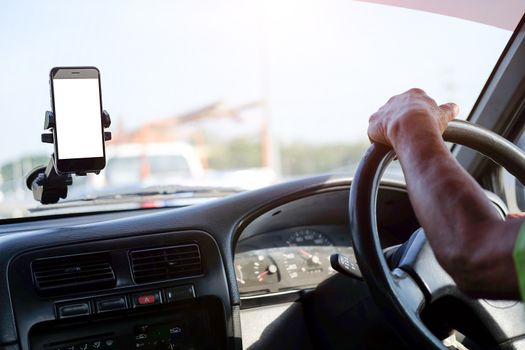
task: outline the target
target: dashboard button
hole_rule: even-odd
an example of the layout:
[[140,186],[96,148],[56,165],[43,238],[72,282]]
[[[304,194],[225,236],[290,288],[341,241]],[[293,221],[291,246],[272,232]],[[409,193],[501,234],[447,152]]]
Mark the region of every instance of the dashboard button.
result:
[[76,303],[61,305],[57,306],[58,311],[58,315],[60,319],[79,316],[90,315],[91,311],[89,302],[79,302],[81,303]]
[[100,313],[119,310],[124,310],[128,308],[127,299],[123,296],[119,296],[121,297],[114,297],[110,298],[100,299],[95,302],[97,312]]
[[144,305],[155,304],[157,300],[156,301],[156,296],[153,294],[149,295],[147,295],[139,296],[137,300],[139,305]]
[[195,297],[195,293],[193,285],[186,285],[182,286],[179,286],[165,289],[164,292],[166,298],[166,302],[169,303],[182,300],[194,298]]
[[162,300],[161,299],[161,295],[160,291],[149,291],[151,292],[146,292],[132,295],[132,305],[134,308],[139,307],[153,305],[161,304]]

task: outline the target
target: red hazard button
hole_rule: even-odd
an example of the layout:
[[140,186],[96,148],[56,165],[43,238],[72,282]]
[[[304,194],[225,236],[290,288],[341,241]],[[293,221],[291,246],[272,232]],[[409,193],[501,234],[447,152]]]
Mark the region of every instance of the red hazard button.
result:
[[132,301],[133,307],[147,306],[150,305],[161,304],[161,295],[160,291],[149,291],[151,292],[146,292],[132,295]]
[[156,300],[155,295],[152,294],[150,295],[139,296],[138,299],[138,303],[139,305],[143,305],[154,304]]

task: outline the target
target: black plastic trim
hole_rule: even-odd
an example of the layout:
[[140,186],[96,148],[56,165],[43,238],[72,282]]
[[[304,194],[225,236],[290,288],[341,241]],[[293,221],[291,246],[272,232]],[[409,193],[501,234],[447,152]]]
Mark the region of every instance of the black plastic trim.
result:
[[[490,76],[472,110],[468,119],[471,122],[484,127],[512,141],[518,136],[525,123],[523,113],[525,98],[525,59],[525,17],[523,17]],[[455,156],[463,167],[476,178],[480,177],[491,164],[479,154],[464,146],[456,145],[452,148]]]

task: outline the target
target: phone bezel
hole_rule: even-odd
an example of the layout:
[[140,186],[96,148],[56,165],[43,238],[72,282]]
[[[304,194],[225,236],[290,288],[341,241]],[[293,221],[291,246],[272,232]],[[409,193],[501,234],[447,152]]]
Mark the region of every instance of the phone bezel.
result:
[[[53,128],[54,142],[54,146],[55,170],[59,173],[84,173],[97,172],[103,169],[106,163],[106,159],[104,133],[104,128],[102,119],[103,113],[101,87],[100,72],[96,67],[88,66],[81,66],[77,67],[55,67],[50,70],[50,78],[51,104],[53,112],[55,116],[55,127]],[[100,105],[100,116],[101,138],[103,153],[102,157],[83,158],[61,159],[58,150],[59,137],[57,137],[57,121],[55,108],[53,79],[88,79],[90,78],[96,78],[98,81]],[[74,74],[72,72],[79,72]]]

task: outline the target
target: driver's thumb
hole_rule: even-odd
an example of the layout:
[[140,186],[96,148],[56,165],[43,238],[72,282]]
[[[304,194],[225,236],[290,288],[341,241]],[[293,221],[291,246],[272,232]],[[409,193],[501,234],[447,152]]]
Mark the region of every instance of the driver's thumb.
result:
[[439,106],[440,110],[441,110],[443,115],[445,118],[447,123],[451,120],[456,118],[459,114],[459,106],[454,103],[450,102],[450,103],[443,104]]

